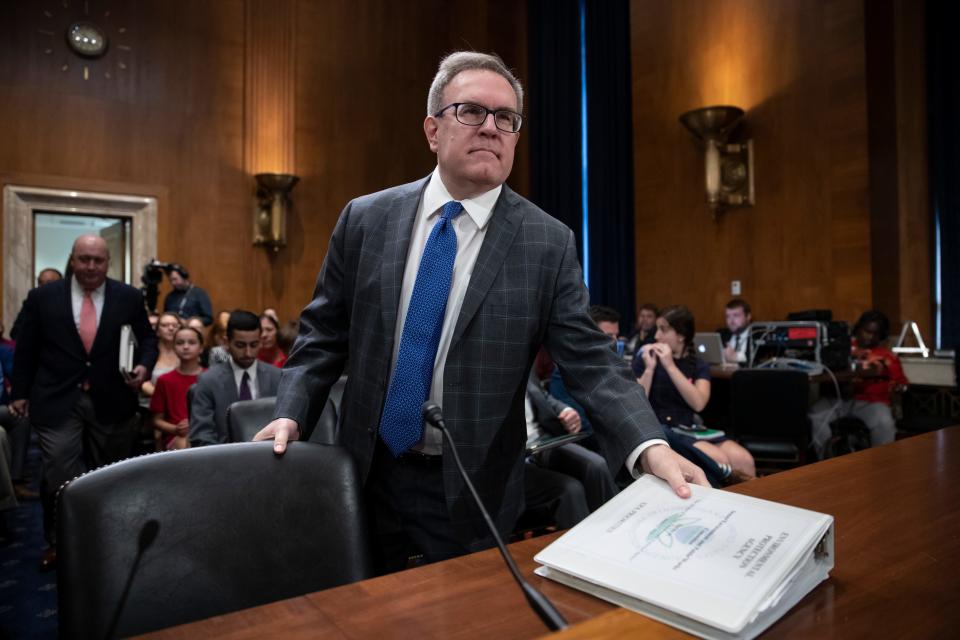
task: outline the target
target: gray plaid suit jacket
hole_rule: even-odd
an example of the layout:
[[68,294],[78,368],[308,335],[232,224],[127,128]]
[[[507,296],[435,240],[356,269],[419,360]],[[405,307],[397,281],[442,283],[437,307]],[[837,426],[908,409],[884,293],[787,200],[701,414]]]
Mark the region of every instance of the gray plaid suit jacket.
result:
[[[648,438],[663,438],[662,430],[634,376],[588,316],[588,297],[577,258],[574,236],[568,228],[504,185],[476,262],[445,363],[443,405],[445,419],[466,468],[501,532],[509,532],[523,508],[524,396],[530,368],[540,345],[545,344],[561,372],[571,394],[587,409],[609,467],[616,475],[631,451]],[[400,292],[412,227],[428,178],[359,198],[348,204],[336,225],[312,300],[302,313],[300,333],[282,373],[275,416],[292,418],[307,432],[317,421],[329,391],[346,365],[348,378],[342,405],[340,441],[355,457],[363,479],[368,475],[389,379]],[[444,489],[455,536],[466,545],[487,537],[481,515],[473,505],[444,443]]]

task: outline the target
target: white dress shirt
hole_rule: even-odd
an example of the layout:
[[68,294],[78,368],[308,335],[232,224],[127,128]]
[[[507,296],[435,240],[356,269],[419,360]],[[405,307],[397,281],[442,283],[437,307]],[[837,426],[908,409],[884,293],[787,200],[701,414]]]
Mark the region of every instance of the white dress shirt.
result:
[[[440,340],[435,360],[429,401],[443,408],[443,379],[445,363],[456,324],[475,263],[484,239],[493,210],[502,190],[502,185],[478,196],[460,201],[465,211],[452,221],[457,239],[457,250],[450,291],[442,325]],[[412,232],[401,289],[391,365],[391,372],[395,369],[403,328],[425,245],[444,205],[454,199],[443,184],[438,166],[434,171],[421,199]],[[442,431],[425,423],[423,440],[412,448],[429,455],[442,454]],[[625,465],[634,477],[640,476],[635,467],[642,451],[655,444],[667,444],[665,440],[653,439],[640,444],[628,457]]]
[[[429,400],[443,408],[443,379],[445,363],[454,331],[477,257],[483,242],[491,215],[502,190],[502,185],[473,198],[460,200],[465,210],[452,221],[457,240],[457,250],[448,300],[444,315],[440,339],[435,360]],[[395,369],[403,328],[425,245],[444,205],[454,199],[443,184],[438,167],[434,172],[421,199],[412,232],[401,289],[391,365],[391,372]],[[442,432],[426,424],[424,439],[413,448],[433,456],[442,453]]]
[[[73,318],[78,331],[80,327],[80,319],[84,295],[84,291],[74,275],[71,279],[71,298]],[[105,300],[105,280],[99,287],[91,292],[91,296],[96,312],[97,327],[99,327]]]
[[746,327],[737,332],[733,333],[728,341],[727,346],[735,351],[737,355],[735,360],[739,363],[745,363],[747,359],[748,333],[748,328]]
[[254,360],[253,364],[246,369],[241,369],[231,357],[229,362],[233,372],[238,395],[244,371],[248,374],[249,378],[248,384],[251,395],[251,399],[257,399],[259,396],[259,392],[257,380],[257,360]]

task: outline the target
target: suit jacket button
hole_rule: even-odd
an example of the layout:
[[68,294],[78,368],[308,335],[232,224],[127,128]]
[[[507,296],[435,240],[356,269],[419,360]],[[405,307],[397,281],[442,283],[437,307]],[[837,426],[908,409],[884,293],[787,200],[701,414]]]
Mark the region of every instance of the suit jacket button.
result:
[[93,364],[89,361],[88,361],[84,364],[88,367],[91,367],[92,365]]

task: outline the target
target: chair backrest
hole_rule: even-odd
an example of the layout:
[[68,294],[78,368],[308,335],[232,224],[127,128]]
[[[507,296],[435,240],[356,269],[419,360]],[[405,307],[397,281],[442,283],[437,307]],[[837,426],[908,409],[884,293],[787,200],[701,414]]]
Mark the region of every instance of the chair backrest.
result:
[[808,375],[802,371],[767,369],[746,369],[736,371],[731,378],[731,431],[737,438],[753,438],[794,442],[802,451],[808,447],[811,435],[808,416],[810,383]]
[[[254,400],[233,402],[228,408],[226,415],[230,442],[249,442],[257,432],[272,420],[276,397],[265,397]],[[341,412],[342,399],[346,382],[346,376],[339,379],[330,390],[327,401],[315,427],[312,431],[308,441],[319,444],[338,444],[338,425]]]
[[342,400],[346,382],[346,376],[342,376],[333,386],[329,393],[327,401],[315,427],[308,440],[320,444],[338,444],[339,430],[339,419],[341,415]]
[[253,439],[254,435],[272,420],[276,399],[275,395],[251,400],[236,401],[227,407],[226,418],[230,442],[249,442]]
[[351,457],[343,448],[293,442],[283,457],[274,456],[270,442],[210,446],[132,458],[85,474],[64,485],[58,496],[58,590],[61,637],[99,638],[134,635],[363,579],[372,575],[358,473]]

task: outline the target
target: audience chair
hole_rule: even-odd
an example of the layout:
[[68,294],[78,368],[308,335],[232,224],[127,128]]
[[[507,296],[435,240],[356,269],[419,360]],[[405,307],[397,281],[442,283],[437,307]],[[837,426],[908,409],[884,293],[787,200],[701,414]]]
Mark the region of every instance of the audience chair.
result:
[[[233,402],[227,409],[228,436],[231,442],[250,442],[255,434],[272,420],[276,397],[265,397],[254,400]],[[319,444],[338,444],[338,425],[346,377],[341,377],[330,390],[327,402],[308,441]]]
[[333,386],[329,392],[328,399],[309,441],[324,444],[338,444],[339,429],[338,427],[341,414],[342,399],[347,377],[343,375]]
[[227,409],[226,417],[230,442],[250,442],[254,435],[272,420],[276,401],[276,396],[258,398],[254,400],[243,400],[232,403]]
[[271,442],[206,446],[133,458],[92,471],[64,484],[58,495],[58,589],[60,636],[88,638],[126,637],[360,580],[372,575],[359,478],[351,456],[341,447],[292,442],[282,458],[273,454]]
[[731,381],[731,416],[729,434],[736,438],[754,457],[758,471],[768,472],[803,465],[813,457],[811,449],[811,423],[808,416],[810,383],[807,373],[800,371],[765,369],[744,369],[734,372]]
[[894,410],[894,415],[899,415],[897,422],[898,430],[910,435],[932,431],[960,424],[960,352],[957,348],[954,360],[954,387],[910,384],[903,394],[893,394],[894,405],[899,411]]

